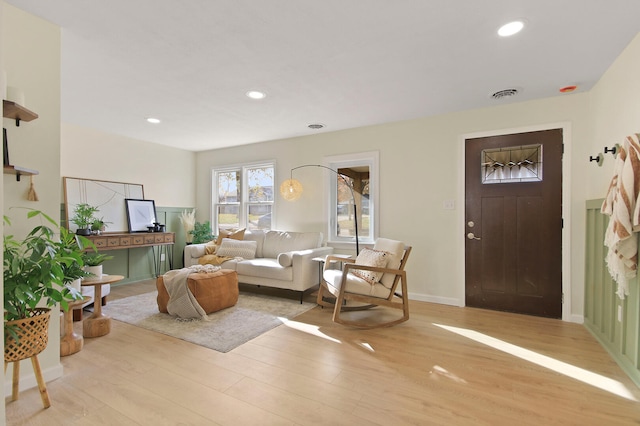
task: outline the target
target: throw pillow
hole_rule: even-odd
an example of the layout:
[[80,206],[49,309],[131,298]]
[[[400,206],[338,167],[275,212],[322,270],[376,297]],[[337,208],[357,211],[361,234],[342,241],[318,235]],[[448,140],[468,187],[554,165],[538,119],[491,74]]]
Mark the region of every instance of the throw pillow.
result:
[[231,229],[227,229],[219,228],[219,234],[215,242],[215,244],[219,246],[224,238],[228,238],[238,240],[243,240],[246,228],[237,229],[233,228]]
[[210,242],[206,244],[204,248],[205,250],[205,255],[209,255],[216,254],[216,252],[218,247],[214,242]]
[[[367,248],[364,248],[358,255],[354,264],[360,265],[384,268],[387,264],[388,260],[388,253],[384,251],[375,250]],[[358,270],[354,269],[352,273],[368,282],[372,285],[379,281],[383,274],[382,272],[378,272],[366,270]]]
[[236,257],[240,257],[244,259],[254,259],[257,247],[257,241],[240,241],[228,238],[224,238],[218,249],[217,254],[219,256],[225,256],[234,258]]

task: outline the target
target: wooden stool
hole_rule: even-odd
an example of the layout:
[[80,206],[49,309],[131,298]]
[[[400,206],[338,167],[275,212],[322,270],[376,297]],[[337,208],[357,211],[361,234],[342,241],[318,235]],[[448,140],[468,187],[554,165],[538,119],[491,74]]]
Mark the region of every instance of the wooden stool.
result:
[[89,296],[84,296],[82,300],[68,302],[68,311],[63,311],[64,321],[64,329],[65,333],[63,337],[60,341],[60,356],[67,356],[78,352],[82,349],[84,340],[82,335],[75,333],[73,329],[73,317],[74,308],[77,308],[91,299]]
[[119,275],[102,275],[101,278],[93,280],[86,279],[81,281],[81,286],[94,286],[94,311],[92,315],[83,321],[83,333],[84,337],[99,337],[108,334],[111,329],[111,318],[104,314],[101,307],[101,297],[102,299],[101,289],[103,284],[109,284],[123,280],[125,276]]

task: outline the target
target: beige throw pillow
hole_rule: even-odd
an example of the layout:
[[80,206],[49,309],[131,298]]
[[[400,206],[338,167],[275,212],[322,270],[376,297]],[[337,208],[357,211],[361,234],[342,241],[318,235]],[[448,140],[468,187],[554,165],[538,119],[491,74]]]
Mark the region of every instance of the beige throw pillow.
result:
[[[360,265],[384,268],[387,264],[388,260],[388,253],[384,251],[375,250],[367,248],[364,248],[357,257],[355,263],[356,265]],[[352,273],[373,285],[379,281],[383,274],[382,272],[377,272],[366,270],[359,270],[353,269]]]
[[243,240],[246,228],[236,229],[227,229],[219,228],[219,233],[215,243],[216,245],[220,246],[224,238],[228,238],[238,240]]
[[241,241],[225,238],[219,247],[217,252],[217,256],[224,256],[233,258],[240,257],[244,259],[254,259],[257,247],[257,241]]

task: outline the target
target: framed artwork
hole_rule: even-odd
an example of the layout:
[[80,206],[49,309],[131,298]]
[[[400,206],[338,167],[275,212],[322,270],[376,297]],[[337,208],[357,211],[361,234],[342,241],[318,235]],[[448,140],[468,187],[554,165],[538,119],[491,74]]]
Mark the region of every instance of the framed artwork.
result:
[[68,220],[73,216],[74,210],[78,204],[85,203],[98,208],[97,218],[103,218],[108,224],[107,232],[128,232],[128,224],[125,203],[124,199],[145,199],[143,185],[139,184],[97,180],[69,177],[64,177],[64,195],[66,220],[68,229],[75,232],[76,226]]
[[4,166],[6,166],[10,165],[8,149],[7,129],[3,127],[3,162]]
[[129,229],[129,232],[149,232],[149,227],[153,227],[155,222],[157,222],[156,217],[156,212],[154,200],[132,199],[125,199],[126,210]]

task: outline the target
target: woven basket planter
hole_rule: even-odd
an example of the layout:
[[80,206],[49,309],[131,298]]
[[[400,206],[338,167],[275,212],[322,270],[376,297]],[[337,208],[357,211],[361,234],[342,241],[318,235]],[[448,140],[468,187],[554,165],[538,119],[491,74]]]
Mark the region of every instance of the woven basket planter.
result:
[[16,331],[19,338],[18,342],[11,336],[5,332],[5,343],[4,362],[14,362],[29,358],[42,352],[46,347],[48,343],[48,330],[50,315],[50,308],[38,308],[31,311],[32,315],[28,318],[10,321],[5,322],[5,329],[9,325],[16,325]]

